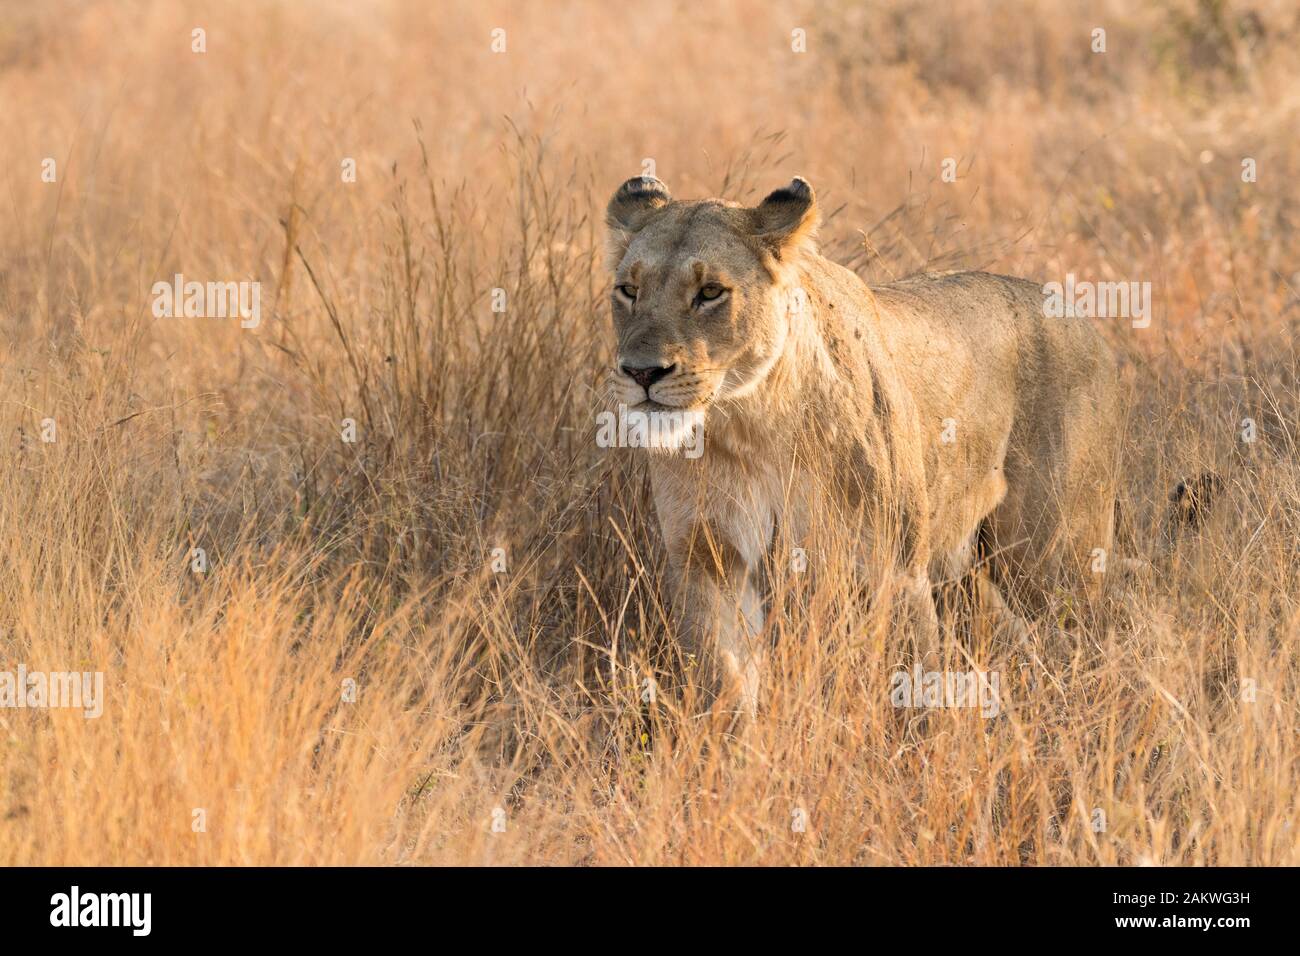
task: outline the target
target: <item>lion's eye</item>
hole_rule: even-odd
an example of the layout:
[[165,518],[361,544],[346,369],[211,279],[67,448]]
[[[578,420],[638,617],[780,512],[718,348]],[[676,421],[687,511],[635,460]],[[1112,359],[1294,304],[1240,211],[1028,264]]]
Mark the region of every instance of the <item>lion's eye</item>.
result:
[[635,300],[638,292],[638,287],[630,284],[623,284],[616,287],[617,292],[624,297],[630,300]]
[[727,290],[717,283],[708,283],[700,288],[697,294],[697,302],[708,302],[715,301],[723,296]]

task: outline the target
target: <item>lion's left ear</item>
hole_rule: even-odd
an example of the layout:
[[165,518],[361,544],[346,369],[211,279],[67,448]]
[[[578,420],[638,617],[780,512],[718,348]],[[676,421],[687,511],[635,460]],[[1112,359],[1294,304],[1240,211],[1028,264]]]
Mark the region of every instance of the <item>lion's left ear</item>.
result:
[[796,177],[788,185],[769,194],[752,212],[754,235],[768,247],[779,260],[784,252],[813,239],[820,221],[820,215],[813,188],[804,178]]

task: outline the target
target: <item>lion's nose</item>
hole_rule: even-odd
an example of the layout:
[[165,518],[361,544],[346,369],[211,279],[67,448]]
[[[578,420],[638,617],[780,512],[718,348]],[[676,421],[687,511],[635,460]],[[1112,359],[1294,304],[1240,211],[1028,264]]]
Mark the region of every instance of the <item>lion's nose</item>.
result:
[[620,370],[630,377],[640,385],[648,390],[652,385],[672,372],[676,368],[675,364],[665,367],[653,367],[637,368],[623,365]]

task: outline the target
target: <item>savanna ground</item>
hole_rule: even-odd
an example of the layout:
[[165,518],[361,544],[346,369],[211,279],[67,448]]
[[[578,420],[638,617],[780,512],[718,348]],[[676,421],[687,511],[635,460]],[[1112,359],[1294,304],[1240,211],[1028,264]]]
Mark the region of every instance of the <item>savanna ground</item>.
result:
[[[514,4],[4,0],[0,20],[0,669],[102,670],[107,701],[98,720],[65,710],[0,710],[0,862],[15,864],[1300,864],[1297,685],[1300,681],[1296,331],[1300,326],[1300,14],[1289,0],[1100,2]],[[1154,561],[1102,615],[1079,622],[1065,594],[1025,648],[1008,647],[976,620],[960,643],[962,660],[1002,673],[1003,713],[937,709],[921,725],[888,705],[898,637],[864,591],[833,532],[809,557],[815,574],[777,573],[772,657],[759,718],[735,740],[681,707],[661,592],[663,556],[637,452],[599,450],[592,439],[600,372],[612,360],[600,217],[609,194],[648,159],[677,195],[756,200],[798,172],[814,182],[824,211],[823,250],[874,282],[924,269],[981,268],[1035,278],[1151,281],[1152,325],[1104,320],[1132,397],[1119,475],[1130,550]],[[151,285],[178,273],[196,281],[261,281],[261,320],[153,317]],[[1210,469],[1224,481],[1211,523],[1163,550],[1160,533],[1175,481]],[[648,674],[667,688],[643,703]]]

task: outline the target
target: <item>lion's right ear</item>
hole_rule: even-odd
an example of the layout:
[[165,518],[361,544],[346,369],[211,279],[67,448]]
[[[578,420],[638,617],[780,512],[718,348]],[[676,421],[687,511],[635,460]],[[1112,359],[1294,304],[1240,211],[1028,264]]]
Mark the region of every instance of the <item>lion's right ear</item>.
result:
[[623,183],[609,202],[606,213],[606,222],[609,228],[609,251],[612,261],[621,258],[632,236],[643,226],[653,213],[671,203],[671,197],[666,186],[656,178],[649,175],[630,179]]

